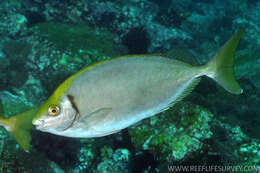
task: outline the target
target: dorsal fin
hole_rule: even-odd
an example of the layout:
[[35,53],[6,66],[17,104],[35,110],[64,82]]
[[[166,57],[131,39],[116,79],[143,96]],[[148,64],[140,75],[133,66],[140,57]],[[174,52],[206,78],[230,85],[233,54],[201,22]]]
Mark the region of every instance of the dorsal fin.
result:
[[200,65],[199,60],[198,62],[198,58],[195,57],[190,51],[180,48],[173,48],[175,49],[171,49],[167,52],[162,54],[162,56],[164,56],[170,58],[171,58],[182,61],[183,62],[187,63],[191,65]]

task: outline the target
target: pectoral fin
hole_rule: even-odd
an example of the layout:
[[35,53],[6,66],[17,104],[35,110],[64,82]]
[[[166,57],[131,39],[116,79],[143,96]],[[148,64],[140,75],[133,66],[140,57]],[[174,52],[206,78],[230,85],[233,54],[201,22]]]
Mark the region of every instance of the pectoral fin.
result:
[[79,121],[84,123],[87,124],[91,124],[89,123],[93,124],[98,123],[103,121],[106,117],[112,110],[112,108],[101,108],[93,112],[88,115],[84,116],[81,117]]

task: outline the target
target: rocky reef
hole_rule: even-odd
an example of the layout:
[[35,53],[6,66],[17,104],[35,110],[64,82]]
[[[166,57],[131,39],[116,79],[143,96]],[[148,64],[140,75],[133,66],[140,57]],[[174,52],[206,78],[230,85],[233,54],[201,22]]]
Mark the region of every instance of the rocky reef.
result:
[[203,146],[203,141],[207,139],[211,138],[212,134],[210,127],[210,123],[213,117],[213,114],[206,110],[196,105],[193,105],[189,103],[184,102],[177,105],[173,108],[159,115],[146,120],[134,126],[130,127],[129,132],[132,142],[137,149],[144,150],[150,150],[158,160],[163,161],[177,161],[182,160],[188,157],[194,153],[194,152],[202,150]]
[[140,0],[75,1],[71,0],[6,0],[0,2],[0,98],[1,102],[0,113],[7,117],[43,103],[59,84],[69,76],[83,67],[105,59],[128,54],[142,54],[167,52],[175,48],[187,49],[195,56],[197,64],[202,64],[212,57],[224,42],[239,28],[247,28],[236,54],[235,71],[236,77],[244,91],[243,95],[231,95],[210,79],[203,78],[200,83],[190,95],[182,101],[176,104],[170,109],[158,115],[142,121],[118,133],[106,137],[91,139],[72,139],[39,132],[32,129],[32,148],[29,153],[24,152],[4,129],[0,126],[0,172],[9,173],[21,172],[72,173],[106,173],[168,172],[169,165],[181,166],[186,165],[205,165],[243,166],[251,169],[252,173],[260,170],[260,77],[260,24],[260,2],[256,0],[236,1],[214,0],[178,0],[174,1]]

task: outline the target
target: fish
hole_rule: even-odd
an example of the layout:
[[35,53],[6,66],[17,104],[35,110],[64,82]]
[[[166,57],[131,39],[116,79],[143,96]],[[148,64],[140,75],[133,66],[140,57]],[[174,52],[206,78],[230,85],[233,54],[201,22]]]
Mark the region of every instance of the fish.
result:
[[60,85],[41,107],[32,122],[38,130],[62,136],[84,138],[101,137],[115,133],[132,125],[146,118],[150,117],[168,109],[191,92],[194,87],[198,84],[201,76],[207,76],[213,79],[228,91],[234,94],[241,94],[243,91],[236,80],[234,74],[234,53],[244,30],[241,30],[232,37],[209,62],[201,66],[194,66],[178,60],[167,58],[162,55],[129,55],[100,62],[91,66],[87,67],[72,75]]
[[[234,68],[235,52],[245,29],[241,29],[232,36],[208,62],[202,65],[196,65],[187,63],[180,60],[180,55],[168,54],[134,55],[128,55],[98,62],[84,68],[72,75],[59,85],[49,98],[40,106],[25,113],[28,116],[15,116],[17,120],[22,119],[27,124],[23,131],[30,129],[32,123],[37,130],[62,136],[77,138],[88,138],[101,137],[116,133],[138,122],[155,115],[168,109],[181,100],[191,92],[199,82],[202,76],[206,76],[212,79],[230,93],[235,94],[242,94],[243,90],[235,79]],[[0,124],[10,131],[22,148],[27,149],[30,142],[29,134],[27,131],[24,138],[22,134],[17,136],[23,124],[14,127],[15,122],[11,118],[7,120],[0,117]]]

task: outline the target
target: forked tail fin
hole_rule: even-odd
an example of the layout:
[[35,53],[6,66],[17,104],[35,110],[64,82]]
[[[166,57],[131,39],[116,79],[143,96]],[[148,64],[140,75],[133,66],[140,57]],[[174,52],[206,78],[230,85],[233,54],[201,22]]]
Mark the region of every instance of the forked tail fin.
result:
[[236,80],[234,74],[234,67],[233,69],[234,64],[235,52],[241,37],[244,33],[244,29],[242,29],[232,36],[224,45],[218,52],[203,68],[204,74],[212,78],[225,89],[231,93],[236,94],[241,94],[243,91]]
[[17,142],[21,148],[22,148],[26,151],[29,151],[30,147],[30,143],[31,139],[30,129],[32,128],[32,120],[33,118],[36,114],[38,110],[38,106],[34,108],[20,114],[15,115],[8,118],[3,118],[5,117],[0,116],[0,126],[6,127],[5,128],[6,130],[10,132]]

